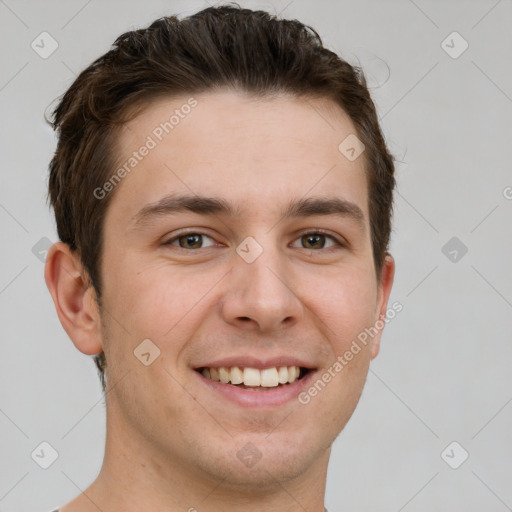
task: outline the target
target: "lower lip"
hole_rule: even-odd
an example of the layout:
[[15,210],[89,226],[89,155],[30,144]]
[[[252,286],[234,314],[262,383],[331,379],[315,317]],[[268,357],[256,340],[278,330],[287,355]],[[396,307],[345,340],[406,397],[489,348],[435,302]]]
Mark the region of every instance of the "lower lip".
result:
[[264,407],[281,406],[293,400],[298,400],[298,395],[308,387],[309,383],[313,378],[316,372],[311,370],[301,379],[289,384],[284,385],[273,389],[268,389],[264,391],[253,391],[235,386],[231,384],[227,384],[207,378],[197,371],[193,370],[204,385],[214,392],[243,407]]

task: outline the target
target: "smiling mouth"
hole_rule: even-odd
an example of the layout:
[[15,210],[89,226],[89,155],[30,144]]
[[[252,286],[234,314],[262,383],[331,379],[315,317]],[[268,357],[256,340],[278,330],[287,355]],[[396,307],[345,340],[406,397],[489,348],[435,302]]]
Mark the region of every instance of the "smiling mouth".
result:
[[248,367],[236,367],[203,367],[195,369],[206,378],[215,381],[245,389],[256,391],[262,391],[275,389],[287,386],[304,377],[313,369],[295,366],[285,366],[260,369]]

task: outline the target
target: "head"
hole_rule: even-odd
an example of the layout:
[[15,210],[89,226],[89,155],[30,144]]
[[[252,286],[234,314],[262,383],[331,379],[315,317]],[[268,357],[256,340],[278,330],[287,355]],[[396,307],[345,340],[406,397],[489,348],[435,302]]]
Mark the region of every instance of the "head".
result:
[[[393,260],[388,253],[395,172],[362,71],[325,48],[315,30],[296,21],[278,19],[267,13],[225,6],[207,9],[185,19],[165,17],[142,29],[121,34],[112,48],[80,74],[58,104],[52,121],[60,139],[50,166],[49,197],[55,213],[60,244],[53,248],[47,263],[47,280],[65,329],[81,352],[94,355],[103,381],[112,384],[107,407],[142,437],[158,442],[162,451],[184,462],[192,449],[202,471],[209,472],[208,452],[211,441],[220,451],[212,453],[221,467],[227,437],[237,450],[251,442],[269,460],[278,455],[272,468],[283,477],[290,477],[326,450],[352,414],[361,393],[370,360],[379,353],[379,331],[307,406],[311,415],[307,421],[289,405],[257,412],[243,407],[227,407],[228,399],[208,403],[209,411],[200,408],[204,383],[195,380],[199,370],[232,355],[234,361],[244,353],[264,358],[293,353],[306,364],[303,373],[319,379],[351,345],[363,329],[373,326],[385,311],[393,277]],[[347,158],[342,144],[350,136],[364,150],[356,159]],[[167,439],[160,429],[169,422],[185,434],[179,442]],[[189,425],[198,414],[212,433],[212,439],[201,439],[201,426]],[[144,339],[143,349],[153,361],[147,366],[134,356]],[[293,447],[310,441],[313,432],[312,448],[298,453]],[[267,435],[282,422],[282,432]],[[155,420],[144,425],[141,415]],[[156,389],[167,391],[156,397]]]

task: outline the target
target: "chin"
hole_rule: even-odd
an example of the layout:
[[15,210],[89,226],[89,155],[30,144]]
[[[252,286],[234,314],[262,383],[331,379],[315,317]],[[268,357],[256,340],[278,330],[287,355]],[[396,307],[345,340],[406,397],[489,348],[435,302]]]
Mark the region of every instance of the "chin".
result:
[[215,467],[209,467],[212,459],[210,455],[206,470],[223,480],[222,489],[230,488],[248,495],[255,494],[261,495],[262,487],[269,491],[282,489],[282,483],[292,481],[299,478],[310,470],[316,465],[328,460],[330,448],[332,441],[321,443],[314,443],[314,436],[292,435],[286,432],[279,432],[268,434],[245,434],[233,439],[232,443],[237,449],[226,448],[217,456]]

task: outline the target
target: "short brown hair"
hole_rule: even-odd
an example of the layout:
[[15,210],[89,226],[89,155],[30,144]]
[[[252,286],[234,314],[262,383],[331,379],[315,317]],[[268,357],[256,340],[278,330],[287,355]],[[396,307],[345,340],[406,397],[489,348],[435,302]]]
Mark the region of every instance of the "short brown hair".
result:
[[[51,124],[58,133],[58,144],[49,169],[49,199],[54,209],[59,238],[78,254],[100,303],[103,220],[113,192],[99,200],[92,192],[103,185],[113,173],[117,156],[114,152],[117,128],[130,119],[144,106],[144,102],[158,95],[174,96],[199,93],[225,87],[241,90],[263,97],[285,92],[291,95],[332,99],[349,115],[365,148],[364,155],[367,176],[372,247],[376,272],[380,276],[390,237],[393,191],[395,184],[393,159],[386,146],[362,70],[350,64],[323,46],[320,36],[314,29],[295,20],[280,19],[266,12],[243,9],[235,4],[208,8],[181,20],[174,16],[157,19],[147,28],[127,32],[118,37],[110,50],[81,72],[55,108]],[[95,357],[104,390],[106,361],[103,353]]]

